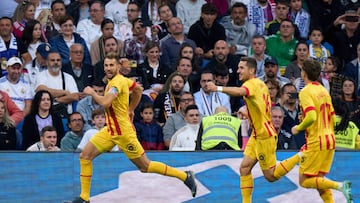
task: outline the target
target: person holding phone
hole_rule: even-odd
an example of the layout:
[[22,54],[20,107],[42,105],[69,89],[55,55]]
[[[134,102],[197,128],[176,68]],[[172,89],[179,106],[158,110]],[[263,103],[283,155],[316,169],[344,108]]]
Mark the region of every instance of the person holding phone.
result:
[[330,33],[329,40],[330,44],[332,44],[334,48],[334,55],[337,57],[345,64],[349,62],[357,57],[357,51],[356,49],[357,45],[360,41],[360,29],[359,25],[360,21],[360,17],[355,10],[351,9],[346,11],[345,14],[341,15],[334,21],[333,25],[327,31],[327,33]]

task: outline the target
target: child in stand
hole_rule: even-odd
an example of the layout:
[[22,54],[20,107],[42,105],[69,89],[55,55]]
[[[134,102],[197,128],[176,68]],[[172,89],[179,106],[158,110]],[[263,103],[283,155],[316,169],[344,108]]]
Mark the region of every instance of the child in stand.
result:
[[331,55],[329,50],[323,45],[322,44],[323,38],[323,34],[321,29],[319,28],[313,28],[310,32],[309,38],[311,42],[309,45],[309,57],[317,60],[320,64],[323,69],[324,66],[327,58]]
[[134,123],[136,130],[138,139],[141,144],[145,150],[161,150],[165,149],[165,147],[163,139],[163,134],[161,126],[154,121],[154,112],[153,105],[150,103],[145,103],[141,106],[140,110],[140,114],[142,118],[141,121],[137,122]]
[[339,68],[341,68],[341,64],[340,60],[336,57],[335,56],[332,56],[328,57],[325,63],[323,70],[321,74],[322,79],[324,79],[328,81],[330,85],[330,93],[332,97],[336,97],[341,94],[342,89],[342,85],[344,78],[344,76],[337,73]]
[[16,134],[15,123],[10,117],[8,111],[4,102],[0,100],[0,150],[16,150]]
[[296,24],[298,28],[300,33],[300,37],[305,40],[308,36],[310,24],[310,16],[308,12],[302,8],[302,0],[290,0],[290,10],[289,12],[290,20]]
[[[105,126],[105,112],[103,108],[98,108],[100,109],[94,109],[92,112],[92,123],[94,127],[93,128],[86,131],[79,145],[78,146],[78,151],[82,151],[91,138],[92,137]],[[111,150],[114,151],[119,151],[118,147],[116,146]]]

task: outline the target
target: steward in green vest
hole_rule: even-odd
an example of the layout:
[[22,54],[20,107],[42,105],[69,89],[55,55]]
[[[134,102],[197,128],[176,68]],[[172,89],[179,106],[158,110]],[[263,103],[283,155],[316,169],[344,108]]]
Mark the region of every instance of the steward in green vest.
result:
[[242,146],[242,139],[240,127],[241,123],[241,120],[228,114],[226,107],[220,106],[215,109],[215,114],[211,116],[204,117],[201,123],[196,143],[196,150],[240,150]]

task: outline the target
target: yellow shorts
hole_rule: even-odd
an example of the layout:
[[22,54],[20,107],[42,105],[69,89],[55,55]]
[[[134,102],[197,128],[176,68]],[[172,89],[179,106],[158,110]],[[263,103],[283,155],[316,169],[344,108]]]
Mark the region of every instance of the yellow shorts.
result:
[[118,135],[111,136],[107,131],[106,127],[100,131],[93,136],[90,140],[91,143],[102,153],[106,151],[109,151],[116,145],[122,150],[129,159],[133,159],[141,157],[145,152],[142,146],[139,142],[136,135],[135,131],[128,134]]
[[323,173],[329,173],[332,163],[335,151],[336,150],[325,150],[323,151],[304,151],[303,154],[302,158],[300,162],[300,166],[299,170],[300,174],[302,174],[310,176],[317,176],[320,172]]
[[253,159],[258,161],[261,169],[263,170],[267,170],[274,167],[276,164],[276,140],[274,137],[270,137],[265,139],[256,139],[252,136],[251,136],[246,146],[244,153],[244,155],[248,156]]

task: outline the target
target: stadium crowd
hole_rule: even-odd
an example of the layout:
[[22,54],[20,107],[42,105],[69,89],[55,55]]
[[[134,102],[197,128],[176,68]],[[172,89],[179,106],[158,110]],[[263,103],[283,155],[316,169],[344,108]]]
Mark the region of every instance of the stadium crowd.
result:
[[[360,39],[360,1],[348,0],[111,0],[9,0],[0,2],[0,56],[1,63],[0,82],[0,150],[55,151],[81,151],[92,136],[105,125],[106,115],[101,106],[82,91],[87,86],[92,86],[97,94],[102,95],[107,91],[104,69],[104,59],[107,54],[115,52],[120,56],[120,73],[142,85],[144,90],[133,121],[140,142],[145,150],[236,150],[243,149],[251,132],[247,119],[239,116],[238,112],[246,109],[244,99],[219,92],[211,92],[206,84],[213,82],[219,86],[242,86],[237,71],[240,58],[246,56],[255,58],[257,62],[256,77],[264,81],[269,90],[272,103],[272,121],[277,132],[278,150],[298,150],[305,142],[305,132],[293,136],[290,129],[301,122],[302,110],[299,106],[298,93],[305,85],[301,77],[301,69],[305,59],[311,58],[321,63],[322,71],[319,81],[331,94],[338,119],[335,125],[337,149],[360,149]],[[119,150],[116,146],[113,151]]]

